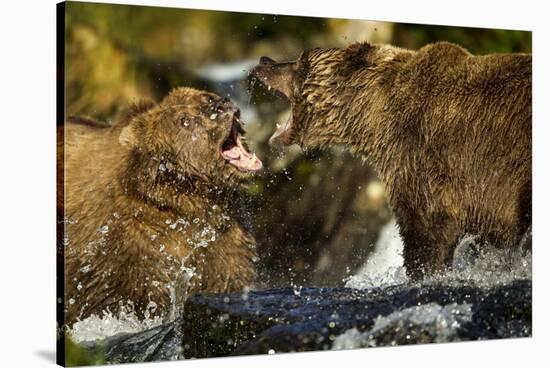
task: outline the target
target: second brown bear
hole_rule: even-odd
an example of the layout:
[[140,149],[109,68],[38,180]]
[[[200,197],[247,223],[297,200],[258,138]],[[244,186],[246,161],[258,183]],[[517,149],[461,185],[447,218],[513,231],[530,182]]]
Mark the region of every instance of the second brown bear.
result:
[[458,241],[466,235],[478,236],[480,242],[509,248],[525,242],[520,240],[530,232],[531,220],[531,56],[527,54],[499,54],[475,56],[458,45],[443,42],[428,45],[417,51],[402,49],[388,45],[353,44],[347,48],[315,49],[305,51],[297,61],[278,63],[264,56],[252,73],[272,91],[290,100],[292,113],[288,121],[280,124],[271,139],[271,143],[287,145],[296,143],[305,148],[343,145],[362,156],[373,165],[386,187],[387,198],[397,220],[404,243],[404,259],[408,274],[414,278],[443,271],[452,264],[454,250]]

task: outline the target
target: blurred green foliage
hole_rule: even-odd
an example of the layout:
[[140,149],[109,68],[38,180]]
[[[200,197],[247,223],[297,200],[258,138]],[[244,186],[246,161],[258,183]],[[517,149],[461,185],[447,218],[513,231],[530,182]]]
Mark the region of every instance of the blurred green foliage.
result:
[[101,365],[106,364],[104,357],[104,351],[101,349],[99,349],[95,352],[91,352],[85,349],[71,340],[67,335],[65,338],[65,366],[78,366],[97,365]]
[[175,86],[183,84],[201,87],[190,71],[210,63],[224,63],[245,59],[256,59],[264,53],[276,58],[294,59],[303,49],[313,47],[340,47],[354,41],[385,42],[408,48],[417,48],[434,41],[445,40],[458,43],[475,53],[506,52],[531,52],[531,32],[395,23],[274,15],[107,4],[68,2],[66,8],[66,54],[67,106],[69,114],[83,114],[105,119],[111,118],[123,104],[140,97],[160,98]]
[[428,43],[439,41],[446,41],[459,44],[475,54],[501,53],[514,52],[531,52],[531,32],[494,29],[487,29],[441,26],[411,24],[402,24],[396,23],[394,32],[396,44],[403,47],[417,48]]

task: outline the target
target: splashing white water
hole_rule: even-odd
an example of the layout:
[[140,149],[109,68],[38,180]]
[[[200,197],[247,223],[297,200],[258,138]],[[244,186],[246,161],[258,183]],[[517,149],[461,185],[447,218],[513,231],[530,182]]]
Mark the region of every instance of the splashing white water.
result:
[[[433,336],[433,342],[446,342],[458,339],[456,332],[460,326],[472,320],[472,315],[471,304],[460,304],[454,303],[443,306],[436,303],[430,303],[424,305],[416,306],[397,311],[385,316],[379,316],[376,320],[374,326],[366,332],[361,332],[355,328],[346,331],[335,339],[332,346],[333,350],[351,349],[365,347],[374,347],[378,345],[381,340],[387,338],[388,333],[407,340],[412,337],[405,331],[410,331],[415,329],[423,331],[424,334]],[[389,345],[398,345],[400,341],[392,340]]]
[[470,251],[460,252],[455,252],[455,257],[453,263],[453,269],[448,273],[441,275],[436,275],[426,281],[430,282],[444,282],[450,285],[452,284],[471,283],[479,287],[488,287],[508,284],[514,280],[527,279],[532,279],[532,258],[530,252],[524,252],[520,249],[516,248],[499,249],[486,244],[481,245],[472,241],[472,236],[466,236],[458,243],[457,250],[460,250],[465,244],[467,248],[474,246],[478,255],[472,256]]
[[[153,316],[157,306],[152,300],[147,307],[143,319],[137,316],[132,302],[128,301],[126,305],[120,305],[118,314],[114,314],[108,310],[103,311],[101,317],[95,314],[76,322],[67,330],[72,339],[77,342],[101,340],[118,334],[137,333],[157,326],[164,322],[170,321],[177,317],[182,311],[176,305],[182,305],[187,297],[186,286],[192,278],[197,277],[194,267],[187,267],[187,260],[194,251],[206,247],[218,237],[216,230],[208,224],[200,225],[202,219],[196,218],[191,221],[200,227],[186,240],[193,249],[182,259],[178,279],[166,286],[170,290],[171,308],[165,316]],[[179,218],[174,221],[166,220],[167,227],[172,231],[184,231],[192,224],[187,220]],[[162,253],[166,248],[164,244],[160,244],[159,248]],[[183,291],[178,296],[175,292],[176,288]],[[157,281],[152,281],[153,286],[159,286]]]
[[[445,283],[450,285],[460,283],[473,283],[479,287],[488,287],[496,285],[503,285],[519,279],[531,279],[532,274],[531,265],[531,253],[513,248],[499,249],[488,244],[479,244],[479,237],[472,235],[466,235],[459,240],[455,251],[452,270],[443,274],[431,276],[423,280],[421,284]],[[382,228],[373,253],[357,273],[346,281],[345,287],[361,289],[405,284],[409,282],[403,262],[403,242],[394,219]]]
[[403,243],[394,219],[381,228],[380,234],[376,243],[374,252],[369,257],[365,264],[361,268],[356,275],[349,278],[345,285],[347,287],[361,289],[386,286],[405,283],[408,280],[403,265]]
[[94,314],[83,320],[75,322],[72,327],[67,330],[72,340],[78,343],[86,341],[95,341],[104,339],[108,337],[123,333],[135,333],[158,326],[162,323],[162,319],[157,316],[151,318],[150,315],[156,308],[155,302],[150,302],[145,313],[145,318],[141,320],[135,313],[131,302],[128,305],[120,308],[118,315],[114,315],[109,311],[103,311],[103,316],[98,316]]

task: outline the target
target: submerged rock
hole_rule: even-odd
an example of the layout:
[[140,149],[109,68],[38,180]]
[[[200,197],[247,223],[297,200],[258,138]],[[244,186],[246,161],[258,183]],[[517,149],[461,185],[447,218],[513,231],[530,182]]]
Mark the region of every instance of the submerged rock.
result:
[[115,336],[97,344],[85,344],[90,349],[105,348],[107,361],[113,363],[167,360],[253,354],[261,354],[396,345],[519,337],[530,337],[532,329],[531,318],[531,280],[516,280],[506,284],[483,288],[465,285],[453,286],[440,284],[420,285],[401,285],[361,290],[346,288],[306,288],[299,290],[287,288],[226,295],[196,295],[186,302],[184,316],[177,320],[139,333]]

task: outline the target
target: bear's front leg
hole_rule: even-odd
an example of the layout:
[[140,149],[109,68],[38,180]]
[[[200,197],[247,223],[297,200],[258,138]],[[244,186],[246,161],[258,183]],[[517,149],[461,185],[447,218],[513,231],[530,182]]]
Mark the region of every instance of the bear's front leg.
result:
[[430,221],[423,222],[419,221],[420,216],[409,216],[406,221],[400,221],[400,231],[404,244],[403,256],[407,274],[411,280],[419,280],[427,276],[443,272],[452,265],[452,255],[458,232],[458,228],[457,224],[453,222],[451,218],[444,213],[438,213],[428,217]]

